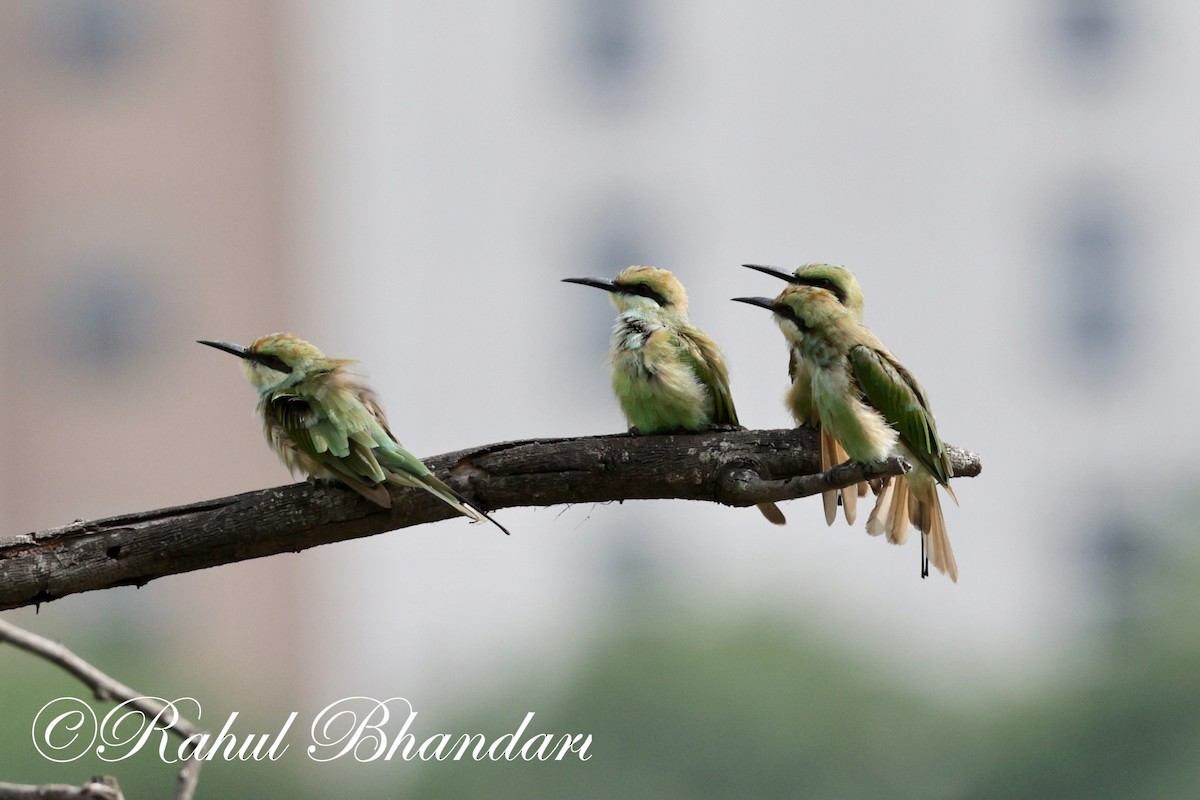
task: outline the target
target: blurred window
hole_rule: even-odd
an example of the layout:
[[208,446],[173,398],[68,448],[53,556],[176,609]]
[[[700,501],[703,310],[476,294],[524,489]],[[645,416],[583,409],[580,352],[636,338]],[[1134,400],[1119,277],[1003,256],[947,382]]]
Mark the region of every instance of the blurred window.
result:
[[111,69],[128,60],[139,44],[144,12],[141,4],[132,0],[45,0],[40,7],[40,25],[46,48],[56,60],[82,72],[97,73]]

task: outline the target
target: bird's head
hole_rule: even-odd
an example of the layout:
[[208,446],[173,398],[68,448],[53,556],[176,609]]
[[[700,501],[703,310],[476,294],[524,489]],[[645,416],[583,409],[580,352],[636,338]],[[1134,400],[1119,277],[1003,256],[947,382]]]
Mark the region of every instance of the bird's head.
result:
[[667,270],[645,266],[630,266],[624,270],[612,281],[589,278],[568,278],[563,281],[604,289],[609,292],[611,301],[620,314],[633,309],[656,313],[665,311],[686,315],[688,302],[686,292],[682,284]]
[[851,313],[830,290],[803,284],[793,284],[788,286],[774,299],[762,297],[739,297],[732,300],[760,307],[772,311],[775,318],[786,338],[795,343],[806,333],[846,318]]
[[788,281],[793,286],[806,286],[827,292],[854,315],[855,319],[861,321],[863,316],[864,302],[862,290],[857,280],[851,271],[843,266],[818,263],[802,265],[790,273],[776,267],[746,264],[742,266]]
[[201,340],[197,342],[235,355],[242,359],[243,368],[250,381],[259,392],[275,391],[301,381],[314,372],[328,370],[340,362],[328,358],[315,346],[291,334],[277,333],[259,338],[247,347],[224,342]]

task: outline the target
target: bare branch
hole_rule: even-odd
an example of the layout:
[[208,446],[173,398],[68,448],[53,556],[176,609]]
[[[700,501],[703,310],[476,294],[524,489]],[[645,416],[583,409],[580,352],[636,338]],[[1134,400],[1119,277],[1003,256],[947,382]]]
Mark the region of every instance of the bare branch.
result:
[[125,800],[116,780],[110,776],[98,776],[81,786],[58,784],[29,785],[0,782],[0,800]]
[[[393,509],[383,510],[343,487],[301,483],[192,504],[65,526],[0,541],[0,610],[47,602],[69,594],[124,585],[143,585],[154,578],[371,535],[457,516],[455,511],[422,490],[393,489]],[[815,430],[806,427],[780,430],[715,430],[703,433],[642,436],[620,435],[508,442],[429,458],[426,464],[483,509],[642,499],[691,499],[740,506],[793,499],[884,475],[901,474],[904,464],[897,459],[874,465],[844,464],[821,476]],[[950,447],[956,477],[979,475],[979,455]]]
[[201,761],[194,753],[193,756],[186,759],[177,777],[175,800],[192,800],[197,786]]
[[[0,642],[9,642],[15,646],[62,668],[88,686],[97,700],[122,702],[139,711],[149,719],[155,719],[166,706],[153,698],[149,698],[111,677],[77,655],[63,645],[23,629],[0,618]],[[106,776],[94,778],[82,787],[61,785],[26,786],[0,783],[0,800],[8,798],[84,798],[100,800],[121,800],[122,796],[114,778]],[[191,800],[197,783],[200,761],[193,757],[186,760],[178,777],[176,795],[177,800]],[[177,708],[168,727],[183,739],[202,733],[201,729],[178,713]]]

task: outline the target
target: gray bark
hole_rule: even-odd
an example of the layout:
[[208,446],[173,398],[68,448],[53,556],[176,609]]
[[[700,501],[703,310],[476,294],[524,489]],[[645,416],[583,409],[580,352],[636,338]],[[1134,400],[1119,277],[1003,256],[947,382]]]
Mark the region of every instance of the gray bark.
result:
[[[159,577],[361,537],[456,516],[456,511],[427,493],[412,489],[392,489],[393,507],[387,511],[338,485],[300,483],[191,504],[69,525],[0,540],[0,610],[47,602],[74,593],[127,585],[142,585]],[[844,464],[820,475],[816,433],[810,428],[776,430],[714,430],[702,433],[637,436],[626,434],[563,439],[537,439],[496,444],[426,459],[430,468],[483,510],[638,499],[689,499],[741,506],[799,498],[878,476],[900,474],[907,466],[898,458],[872,465]],[[978,454],[951,447],[955,477],[977,476],[982,468]],[[821,513],[815,507],[788,509],[794,515]]]

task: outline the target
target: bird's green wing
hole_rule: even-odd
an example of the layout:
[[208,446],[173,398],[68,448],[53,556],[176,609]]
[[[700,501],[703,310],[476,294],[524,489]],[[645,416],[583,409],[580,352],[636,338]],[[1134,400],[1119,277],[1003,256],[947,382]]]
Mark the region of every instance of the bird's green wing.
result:
[[364,387],[360,387],[357,397],[378,427],[375,433],[377,446],[373,451],[380,464],[387,470],[389,482],[426,490],[468,517],[478,521],[488,521],[495,525],[507,535],[509,531],[493,518],[473,505],[463,496],[439,478],[418,458],[401,445],[389,429],[387,420],[375,394]]
[[419,479],[432,474],[423,462],[403,447],[391,431],[383,411],[375,394],[364,387],[359,390],[357,398],[377,425],[379,430],[375,431],[375,446],[374,455],[382,466],[391,471],[409,474]]
[[808,363],[800,358],[794,348],[789,348],[789,373],[790,385],[785,397],[785,403],[791,412],[797,424],[806,424],[819,428],[819,419],[813,399],[812,388],[812,375]]
[[387,477],[373,451],[374,440],[368,432],[358,427],[335,423],[322,406],[298,395],[286,394],[273,396],[264,406],[264,417],[282,430],[300,452],[323,465],[348,483],[371,487],[384,481]]
[[901,440],[938,482],[945,485],[951,477],[951,467],[947,450],[938,435],[933,417],[922,389],[913,376],[889,354],[864,345],[857,345],[850,350],[849,357],[852,372],[867,399],[899,433]]
[[727,369],[722,356],[716,345],[699,331],[690,331],[685,329],[678,334],[680,359],[688,366],[710,393],[713,399],[713,416],[710,423],[718,425],[740,425],[731,395]]
[[423,478],[432,474],[428,467],[415,456],[397,443],[393,443],[377,450],[375,454],[380,464],[390,471],[407,474],[417,478]]

